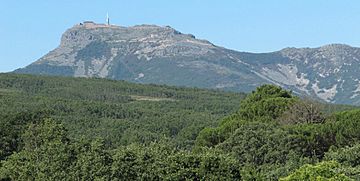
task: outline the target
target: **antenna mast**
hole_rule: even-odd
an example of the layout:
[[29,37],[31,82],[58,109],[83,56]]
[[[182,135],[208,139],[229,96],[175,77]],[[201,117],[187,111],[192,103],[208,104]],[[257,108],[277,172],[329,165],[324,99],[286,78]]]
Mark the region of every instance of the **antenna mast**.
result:
[[108,12],[107,15],[106,22],[109,27],[110,24],[110,20]]

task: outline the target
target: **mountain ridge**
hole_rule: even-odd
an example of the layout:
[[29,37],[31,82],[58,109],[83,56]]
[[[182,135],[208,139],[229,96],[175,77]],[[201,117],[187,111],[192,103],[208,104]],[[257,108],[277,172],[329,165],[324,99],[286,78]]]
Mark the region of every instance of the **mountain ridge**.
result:
[[327,102],[360,105],[360,81],[357,74],[360,64],[360,48],[353,47],[343,44],[330,44],[315,48],[297,48],[289,47],[275,52],[261,53],[242,52],[228,49],[214,44],[206,40],[197,39],[193,34],[184,34],[168,26],[163,27],[155,25],[139,25],[128,27],[84,22],[69,29],[62,35],[61,42],[59,46],[35,62],[22,69],[15,70],[16,73],[22,73],[73,76],[78,77],[98,77],[124,80],[141,83],[152,83],[218,89],[247,92],[251,91],[256,87],[266,83],[275,84],[292,90],[296,93],[314,97]]

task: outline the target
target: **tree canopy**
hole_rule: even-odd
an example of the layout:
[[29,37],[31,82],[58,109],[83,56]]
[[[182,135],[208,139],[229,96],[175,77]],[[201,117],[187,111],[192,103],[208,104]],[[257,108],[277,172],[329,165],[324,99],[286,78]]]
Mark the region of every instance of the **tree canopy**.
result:
[[153,85],[144,85],[99,79],[67,78],[22,75],[0,74],[0,180],[280,180],[359,180],[360,170],[359,153],[360,149],[360,110],[355,107],[339,105],[330,105],[307,101],[294,96],[291,92],[274,85],[263,85],[248,95],[211,90]]

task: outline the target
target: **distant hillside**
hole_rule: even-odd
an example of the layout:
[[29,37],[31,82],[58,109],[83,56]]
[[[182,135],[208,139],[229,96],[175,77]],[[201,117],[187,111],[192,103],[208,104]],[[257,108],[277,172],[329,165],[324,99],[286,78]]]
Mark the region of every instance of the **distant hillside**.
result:
[[11,124],[11,127],[27,122],[32,122],[36,120],[49,117],[61,122],[70,130],[71,136],[78,138],[82,135],[88,138],[103,137],[109,144],[118,145],[126,145],[132,143],[147,143],[165,138],[170,139],[180,147],[185,148],[192,146],[198,132],[206,126],[216,125],[221,118],[237,110],[241,101],[245,95],[241,93],[229,93],[191,88],[173,87],[158,85],[145,85],[101,79],[69,78],[8,74],[0,74],[0,119],[7,121],[3,125]]
[[300,94],[314,97],[327,102],[345,104],[360,105],[360,80],[358,74],[360,63],[360,49],[346,45],[336,44],[328,45],[317,48],[287,48],[280,51],[268,53],[253,53],[239,52],[219,47],[205,40],[200,40],[189,34],[184,34],[168,26],[164,27],[153,25],[142,25],[130,27],[125,27],[87,22],[68,29],[63,35],[59,47],[25,68],[16,70],[15,73],[24,73],[84,77],[97,77],[131,81],[131,82],[150,83],[230,90],[242,92],[250,92],[260,85],[269,83],[279,85]]

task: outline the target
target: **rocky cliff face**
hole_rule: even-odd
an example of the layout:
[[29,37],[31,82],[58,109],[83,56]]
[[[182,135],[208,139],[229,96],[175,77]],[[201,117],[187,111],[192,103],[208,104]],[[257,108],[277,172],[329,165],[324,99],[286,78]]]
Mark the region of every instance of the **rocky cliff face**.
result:
[[43,74],[83,77],[98,77],[124,80],[143,83],[152,83],[222,89],[247,92],[262,84],[269,83],[276,84],[292,90],[298,93],[312,96],[328,102],[354,104],[360,105],[360,82],[359,69],[360,49],[344,45],[334,44],[316,48],[287,48],[277,52],[259,54],[233,51],[215,45],[205,40],[200,40],[189,34],[183,34],[170,27],[161,27],[153,25],[142,25],[130,27],[111,26],[87,22],[87,23],[74,26],[65,32],[58,47],[27,67],[14,71],[20,73]]
[[[274,83],[293,90],[299,93],[316,97],[327,102],[340,103],[348,104],[349,103],[359,105],[360,82],[359,65],[360,67],[360,49],[340,44],[332,44],[317,48],[287,48],[280,51],[267,54],[256,64],[252,63],[252,69],[256,71],[266,79]],[[273,60],[267,63],[263,60]],[[252,62],[251,58],[246,61]],[[278,57],[275,59],[272,57]]]

